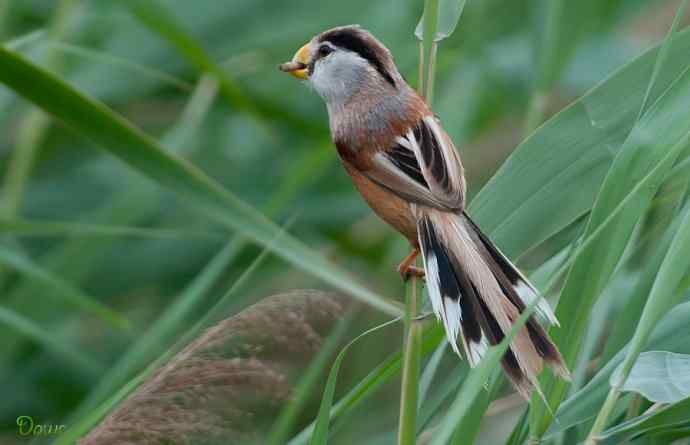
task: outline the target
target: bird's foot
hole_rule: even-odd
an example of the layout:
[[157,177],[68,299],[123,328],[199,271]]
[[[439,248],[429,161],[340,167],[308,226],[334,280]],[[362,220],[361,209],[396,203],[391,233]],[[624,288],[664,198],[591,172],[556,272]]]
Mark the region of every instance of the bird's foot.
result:
[[400,273],[404,281],[408,281],[410,277],[415,277],[423,279],[425,278],[425,270],[422,268],[414,266],[410,266],[404,271],[400,271]]
[[415,276],[420,278],[424,278],[426,272],[421,268],[414,266],[414,262],[419,253],[419,251],[416,247],[399,265],[397,269],[405,283],[410,277]]

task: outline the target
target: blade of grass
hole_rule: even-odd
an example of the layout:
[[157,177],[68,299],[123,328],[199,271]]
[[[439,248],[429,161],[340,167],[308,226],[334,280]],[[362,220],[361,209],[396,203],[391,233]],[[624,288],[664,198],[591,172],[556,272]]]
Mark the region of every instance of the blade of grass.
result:
[[[688,414],[690,411],[690,397],[678,403],[671,405],[656,405],[643,415],[622,423],[602,433],[598,444],[603,445],[612,445],[624,443],[635,438],[642,437],[651,433],[659,434],[664,429],[669,429],[677,427],[688,427]],[[657,443],[671,443],[670,439],[668,442],[662,441]],[[683,436],[688,436],[686,432]]]
[[[423,331],[423,335],[421,356],[424,357],[432,352],[437,345],[443,340],[443,330],[438,330],[432,325],[431,327],[426,327]],[[373,395],[375,390],[391,379],[397,376],[397,372],[401,370],[400,365],[396,369],[392,370],[390,374],[384,377],[383,381],[376,382],[369,390],[362,392],[361,397],[355,400],[357,405],[361,404],[368,398]],[[347,410],[338,413],[338,417],[332,427],[333,434],[346,426],[346,423],[350,420],[348,416],[355,416],[359,413],[353,409],[355,405],[347,406]],[[385,433],[391,437],[387,442],[392,442],[397,434],[397,430],[394,428]],[[334,408],[336,411],[340,405],[340,401]],[[402,349],[399,354],[402,356]],[[419,428],[419,420],[417,424]]]
[[14,38],[3,43],[4,46],[14,51],[21,51],[27,48],[27,47],[31,47],[38,42],[43,41],[47,33],[45,29],[37,29],[20,36]]
[[[598,238],[615,220],[627,207],[640,201],[647,202],[651,199],[650,190],[656,190],[660,182],[683,148],[687,146],[690,138],[690,132],[673,147],[645,177],[641,179],[597,228],[578,247],[575,255],[571,256],[561,267],[561,269],[569,266],[577,257],[577,253],[583,252],[598,239]],[[578,357],[578,365],[574,370],[571,390],[578,390],[584,378],[584,371],[588,365],[595,347],[599,340],[599,335],[604,327],[604,322],[608,317],[611,301],[604,301],[600,299],[593,307],[593,314],[590,318],[588,333],[585,343]],[[639,286],[640,291],[644,292],[644,286]],[[650,271],[653,275],[655,272]]]
[[56,336],[54,332],[49,332],[41,326],[13,311],[4,307],[0,307],[0,323],[6,326],[9,330],[13,330],[39,344],[43,345],[45,350],[58,359],[75,367],[75,373],[82,374],[86,374],[95,377],[104,371],[105,367],[79,350],[71,347],[62,339]]
[[678,7],[673,21],[666,36],[665,40],[660,49],[652,71],[651,77],[644,95],[643,101],[638,114],[637,120],[640,120],[647,110],[647,105],[653,90],[657,85],[657,79],[662,68],[666,63],[672,40],[677,32],[679,24],[684,16],[687,5],[687,0],[682,0]]
[[[19,211],[24,198],[24,193],[34,162],[38,150],[44,139],[50,124],[50,119],[39,109],[31,107],[27,112],[19,124],[17,135],[17,141],[10,157],[2,186],[2,198],[0,208],[0,217],[7,218],[14,218]],[[73,13],[76,4],[75,0],[60,0],[56,6],[47,33],[49,39],[58,40],[65,38],[68,22]],[[47,69],[58,72],[62,71],[62,59],[54,54],[49,54],[45,61]],[[0,268],[0,284],[4,281],[4,273]]]
[[468,369],[465,363],[458,362],[454,369],[442,383],[435,385],[428,398],[420,411],[418,425],[418,436],[424,431],[428,429],[431,422],[439,413],[443,407],[449,403],[457,393],[467,373]]
[[[678,154],[690,142],[690,133],[687,133],[680,141],[676,143],[654,167],[625,197],[615,208],[596,230],[594,230],[578,248],[576,254],[567,261],[564,266],[574,263],[573,268],[577,266],[577,261],[582,259],[577,253],[584,254],[589,246],[593,249],[602,248],[592,244],[616,219],[623,211],[635,210],[634,206],[638,206],[637,214],[644,209],[644,204],[650,202],[655,190],[657,190],[661,180],[675,160]],[[555,404],[559,404],[565,394],[567,386],[564,382],[551,380],[553,384],[552,389],[556,388],[551,395]],[[569,351],[573,355],[577,353],[581,341],[576,339],[575,345],[573,345],[571,336],[571,344],[566,347],[561,347],[561,350]],[[610,276],[613,271],[614,264],[609,263],[607,272]],[[625,246],[619,244],[617,254],[622,255]],[[580,333],[584,327],[586,319],[580,319]],[[557,311],[558,320],[568,320],[562,316],[561,312]],[[627,233],[631,234],[632,228],[628,221]],[[562,337],[557,333],[554,337],[560,339],[569,337]],[[550,421],[550,413],[549,420],[545,421],[547,428]],[[602,283],[599,292],[604,288]],[[612,257],[607,258],[611,261]],[[590,304],[595,303],[591,300]],[[571,305],[574,303],[565,303]]]
[[560,44],[561,34],[561,25],[563,18],[564,4],[564,0],[550,0],[546,5],[546,19],[544,35],[538,40],[541,44],[538,55],[539,62],[535,65],[538,67],[537,78],[534,91],[529,102],[526,116],[525,129],[525,134],[528,135],[534,131],[542,122],[545,114],[548,96],[557,76],[557,72],[555,66],[555,61]]
[[[398,351],[375,368],[331,408],[329,418],[329,423],[343,419],[365,400],[372,395],[385,383],[397,375],[401,369],[402,357],[402,352]],[[443,329],[436,324],[424,331],[421,354],[424,356],[431,352],[443,339]],[[314,432],[316,421],[314,421],[288,442],[288,445],[303,445],[310,441]],[[337,421],[333,429],[337,429]]]
[[295,423],[299,414],[303,408],[317,380],[325,368],[354,317],[356,311],[350,310],[346,315],[336,326],[331,333],[328,338],[312,361],[295,389],[294,394],[286,405],[282,410],[278,418],[275,422],[268,436],[267,443],[270,445],[279,445],[284,443]]
[[[593,420],[605,399],[610,386],[610,377],[614,370],[621,364],[627,353],[629,345],[625,345],[611,360],[606,363],[588,383],[585,387],[563,402],[556,414],[558,421],[553,423],[543,440],[550,440],[553,436],[566,429]],[[649,341],[649,347],[654,349],[675,351],[681,353],[690,353],[690,338],[685,327],[690,316],[690,303],[684,303],[671,310],[656,327]]]
[[85,294],[60,278],[43,269],[26,257],[5,247],[0,246],[0,264],[18,271],[28,276],[37,283],[41,284],[49,296],[59,299],[69,305],[84,311],[102,320],[109,326],[125,333],[130,331],[129,322],[120,314],[98,302],[94,297]]
[[[634,128],[612,165],[593,208],[585,233],[586,238],[596,232],[599,237],[599,243],[590,243],[586,248],[579,248],[567,278],[556,313],[561,323],[561,328],[554,331],[553,338],[559,347],[568,366],[573,366],[581,343],[589,313],[619,261],[636,224],[651,201],[663,178],[672,166],[687,136],[688,124],[682,120],[672,118],[683,106],[684,97],[689,95],[690,77],[685,70]],[[530,426],[531,434],[534,439],[541,437],[553,419],[540,399],[533,396]],[[553,409],[557,408],[565,395],[568,384],[551,376],[542,380],[548,402]],[[610,212],[623,203],[629,191],[638,184],[636,178],[648,176],[655,178],[642,192],[640,198],[630,203],[614,220]],[[605,230],[599,226],[608,219],[613,221]],[[658,135],[650,148],[648,138],[651,134]]]
[[588,247],[595,246],[594,242],[598,240],[601,235],[615,223],[617,218],[621,216],[624,211],[628,211],[635,205],[639,206],[641,202],[649,202],[653,195],[653,191],[658,189],[660,184],[670,167],[677,158],[680,151],[689,146],[690,138],[690,132],[688,132],[656,163],[650,172],[645,175],[623,198],[609,214],[604,221],[581,242],[577,246],[575,254],[571,254],[563,263],[559,265],[548,285],[544,287],[544,293],[550,292],[559,279],[573,264],[578,259],[578,254],[584,252]]
[[[650,50],[624,66],[547,122],[516,149],[471,203],[469,210],[480,226],[486,231],[509,258],[514,258],[561,231],[589,212],[611,163],[634,125],[659,52],[658,47]],[[684,55],[690,50],[690,31],[682,31],[673,39],[664,68],[660,72],[650,101],[655,104],[659,91],[664,91],[689,65]]]
[[419,384],[420,389],[419,392],[419,408],[423,404],[427,397],[432,383],[444,354],[445,354],[448,345],[447,341],[442,341],[438,346],[430,358],[423,371]]
[[[197,168],[180,158],[163,150],[155,141],[100,103],[83,95],[59,79],[30,63],[20,56],[4,49],[0,49],[0,63],[4,68],[0,73],[0,80],[17,92],[62,120],[70,127],[107,149],[114,155],[162,186],[170,188],[177,193],[188,198],[190,202],[210,217],[264,245],[268,245],[279,229],[261,213],[232,194]],[[401,312],[398,306],[357,283],[346,273],[336,266],[329,263],[298,240],[288,236],[271,245],[272,250],[279,256],[339,289],[388,314],[399,316]]]
[[[63,279],[72,283],[81,283],[100,266],[99,260],[113,243],[114,238],[110,237],[87,238],[79,237],[71,237],[60,245],[43,256],[38,262]],[[161,197],[159,192],[143,183],[144,179],[132,174],[130,179],[125,181],[129,186],[98,209],[82,218],[93,221],[103,221],[110,224],[132,225],[138,223],[150,222],[152,218],[159,209]],[[191,139],[213,102],[217,91],[217,83],[209,75],[200,79],[196,88],[173,129],[164,135],[164,139],[172,150],[176,151]],[[6,295],[8,305],[19,307],[43,289],[33,282],[20,277],[17,282]],[[0,348],[0,362],[22,346],[21,338],[14,339],[4,338],[11,347]],[[189,154],[187,150],[179,150],[184,154]]]
[[[655,256],[645,265],[644,273],[637,278],[649,285],[637,285],[638,291],[626,303],[626,312],[629,323],[616,323],[608,338],[604,352],[602,356],[604,360],[610,359],[631,336],[634,330],[634,325],[632,321],[637,320],[642,311],[642,307],[646,299],[666,249],[662,246],[667,243],[660,236],[655,239],[646,243],[662,244],[661,250],[655,246]],[[660,48],[658,58],[653,69],[651,79],[644,96],[643,103],[638,116],[638,120],[646,110],[646,106],[662,67],[667,61],[671,48],[671,44],[665,44]],[[673,189],[672,185],[679,184],[685,191],[688,186],[688,176],[676,174],[682,170],[681,161],[671,170],[663,186]],[[677,28],[687,6],[687,1],[684,0],[679,6],[666,39],[668,42],[677,32]],[[680,202],[676,202],[666,210],[670,218],[675,214]],[[641,252],[640,257],[648,258],[646,252]],[[685,157],[685,152],[680,155],[681,159]],[[670,241],[670,232],[668,235],[668,241]],[[662,222],[663,227],[667,225]]]
[[[38,149],[50,124],[50,120],[41,110],[31,109],[26,115],[19,126],[16,146],[10,159],[3,185],[3,200],[2,217],[11,218],[15,216],[20,206],[28,178]],[[48,32],[48,38],[52,40],[60,40],[64,38],[68,24],[76,5],[75,0],[60,0],[56,7]],[[49,70],[60,72],[62,68],[62,59],[53,53],[46,58],[46,66]]]
[[247,96],[238,85],[206,51],[201,43],[186,31],[175,15],[162,4],[154,0],[128,0],[122,3],[138,20],[152,32],[166,41],[173,47],[192,65],[198,69],[200,73],[208,73],[217,78],[220,84],[221,94],[227,99],[229,104],[239,110],[255,116],[263,120],[271,120],[277,117],[291,126],[314,136],[325,137],[325,128],[310,121],[299,118],[293,111],[284,109],[281,105],[274,103],[268,103]]
[[58,41],[48,41],[44,44],[49,50],[56,51],[64,54],[76,56],[86,61],[101,65],[108,65],[125,70],[133,74],[146,76],[159,81],[164,85],[168,85],[184,92],[188,92],[193,90],[194,86],[188,82],[175,76],[160,70],[131,61],[127,59],[91,49],[86,47],[81,46]]
[[[633,290],[626,297],[622,303],[626,316],[631,320],[619,320],[611,329],[607,336],[605,347],[599,359],[604,363],[609,362],[629,341],[632,337],[656,277],[660,266],[667,252],[674,234],[677,230],[677,226],[680,221],[674,220],[659,240],[652,246],[642,243],[639,255],[644,255],[646,260],[641,269],[633,276],[636,281]],[[632,277],[623,277],[628,279]]]
[[8,17],[10,9],[11,3],[10,5],[10,0],[0,0],[0,44],[8,37],[9,33],[7,32],[8,26],[7,27],[8,21]]
[[470,444],[474,443],[481,427],[481,422],[485,414],[491,403],[499,393],[505,382],[503,378],[501,369],[498,368],[493,370],[488,379],[488,385],[484,387],[484,391],[481,391],[474,400],[471,407],[467,411],[460,419],[456,426],[450,441],[452,445]]
[[256,108],[252,100],[244,95],[236,83],[225,74],[206,52],[199,42],[198,42],[187,33],[172,12],[156,1],[152,0],[128,0],[122,3],[140,22],[174,46],[181,54],[203,73],[208,73],[217,78],[220,84],[221,93],[238,109],[246,111],[256,112]]
[[400,321],[400,318],[396,318],[369,329],[360,334],[343,347],[336,358],[329,374],[319,410],[311,437],[310,441],[310,445],[324,445],[328,443],[328,432],[330,420],[330,416],[338,375],[343,359],[350,348],[361,339],[377,331]]
[[[607,295],[603,295],[592,308],[592,313],[588,325],[586,329],[587,335],[583,342],[582,346],[575,365],[571,373],[571,384],[568,392],[572,394],[581,389],[585,382],[591,366],[591,361],[596,358],[597,350],[604,336],[609,334],[605,330],[610,326],[612,298],[605,298]],[[613,287],[613,284],[608,285]]]
[[161,238],[184,239],[195,238],[220,240],[224,235],[220,233],[216,233],[191,229],[165,229],[109,225],[76,223],[57,221],[38,221],[23,219],[0,219],[0,231],[17,236],[45,237],[50,236],[72,236],[76,237],[93,236],[117,237]]
[[515,426],[505,445],[521,445],[525,443],[527,439],[529,432],[529,418],[528,413],[530,412],[526,409],[521,416],[520,419]]
[[631,345],[622,364],[620,374],[617,380],[611,382],[611,388],[608,395],[586,440],[586,445],[592,445],[596,443],[599,435],[605,427],[612,410],[620,394],[621,389],[643,347],[645,346],[650,335],[656,324],[678,299],[677,287],[690,267],[690,208],[685,213],[680,227],[662,264],[630,344]]

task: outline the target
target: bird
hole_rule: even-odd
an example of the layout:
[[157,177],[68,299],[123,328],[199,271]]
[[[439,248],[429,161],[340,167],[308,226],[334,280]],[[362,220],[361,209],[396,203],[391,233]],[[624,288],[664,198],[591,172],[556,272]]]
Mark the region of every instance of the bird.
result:
[[[405,237],[411,245],[411,252],[397,267],[404,280],[413,275],[424,277],[434,313],[444,326],[448,341],[455,353],[462,357],[461,347],[470,366],[475,367],[490,346],[502,341],[525,308],[537,299],[535,312],[517,333],[501,359],[501,364],[508,378],[523,397],[529,398],[533,389],[539,389],[537,378],[546,364],[563,379],[569,379],[569,372],[559,351],[547,333],[546,327],[559,324],[548,303],[520,271],[476,224],[466,210],[466,183],[463,165],[452,141],[427,103],[407,82],[398,69],[390,51],[368,31],[357,25],[335,27],[319,33],[297,51],[290,61],[280,65],[280,69],[307,83],[326,102],[331,136],[341,162],[359,193],[376,214]],[[421,252],[423,270],[413,265]]]

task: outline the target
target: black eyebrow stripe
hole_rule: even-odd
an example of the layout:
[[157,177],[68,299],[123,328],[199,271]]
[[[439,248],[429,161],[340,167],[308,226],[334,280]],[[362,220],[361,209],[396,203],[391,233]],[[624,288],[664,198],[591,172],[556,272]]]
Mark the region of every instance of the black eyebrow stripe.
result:
[[386,81],[395,87],[395,82],[393,78],[388,72],[382,62],[361,37],[352,32],[347,32],[341,31],[325,35],[321,41],[327,41],[336,46],[356,53],[366,60],[370,62]]

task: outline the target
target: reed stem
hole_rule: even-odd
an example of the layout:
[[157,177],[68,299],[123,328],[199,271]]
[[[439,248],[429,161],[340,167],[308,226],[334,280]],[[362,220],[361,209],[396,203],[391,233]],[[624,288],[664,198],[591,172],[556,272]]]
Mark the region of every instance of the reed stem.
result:
[[398,445],[414,445],[416,441],[416,426],[418,404],[419,376],[422,342],[420,321],[415,319],[418,312],[419,279],[413,276],[406,285],[406,307],[404,320],[405,328],[405,333],[403,341],[403,361],[400,410],[400,420],[398,432]]
[[[400,419],[398,433],[398,445],[414,445],[416,441],[419,382],[419,374],[421,355],[421,327],[419,322],[416,318],[418,314],[418,297],[420,293],[421,283],[417,277],[413,276],[406,285],[405,333],[403,343],[403,363],[401,388]],[[434,76],[437,45],[435,41],[439,15],[439,0],[425,0],[423,22],[423,40],[420,45],[419,78],[419,92],[430,107],[432,102]]]
[[563,0],[552,0],[548,2],[544,29],[544,33],[541,39],[542,44],[539,48],[535,58],[538,69],[534,90],[529,102],[525,127],[525,136],[529,135],[544,121],[549,95],[558,76],[558,69],[557,65],[558,53],[562,31],[562,20],[565,3]]

